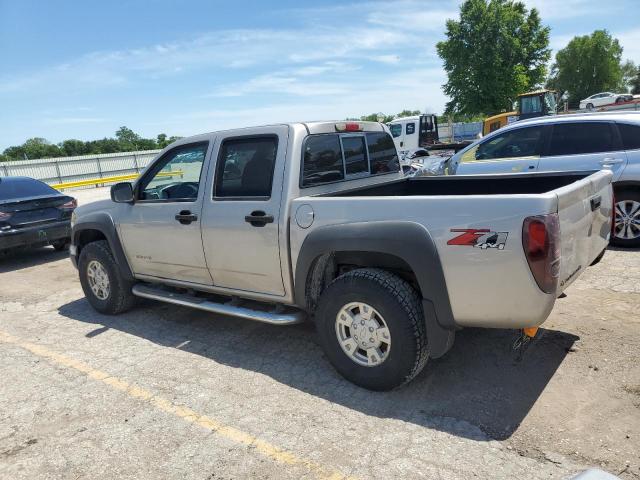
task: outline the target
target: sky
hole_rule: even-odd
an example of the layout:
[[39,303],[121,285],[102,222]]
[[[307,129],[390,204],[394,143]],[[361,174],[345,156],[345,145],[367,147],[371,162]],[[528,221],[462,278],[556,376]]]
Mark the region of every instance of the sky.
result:
[[[340,1],[328,0],[283,1],[127,0],[0,0],[0,151],[36,135],[55,143],[71,138],[86,140],[109,137],[123,124],[145,137],[154,137],[159,133],[184,136],[228,128],[279,122],[347,118],[377,112],[395,114],[406,108],[441,113],[447,100],[441,88],[447,79],[434,45],[444,38],[445,19],[458,17],[459,0]],[[525,0],[527,6],[539,9],[543,23],[551,28],[550,47],[555,51],[565,46],[573,36],[591,33],[595,29],[607,28],[623,45],[623,57],[640,64],[640,25],[637,20],[639,0]]]

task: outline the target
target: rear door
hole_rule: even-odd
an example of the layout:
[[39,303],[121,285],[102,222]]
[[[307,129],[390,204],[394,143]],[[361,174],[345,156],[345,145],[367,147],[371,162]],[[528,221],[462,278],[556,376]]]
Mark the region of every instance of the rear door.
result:
[[545,129],[541,126],[530,126],[510,130],[493,135],[466,151],[460,156],[457,164],[453,166],[456,175],[473,174],[487,174],[525,172],[534,172],[538,167],[538,163],[544,142]]
[[613,172],[613,182],[618,179],[627,162],[627,156],[624,150],[614,123],[603,121],[584,121],[580,122],[563,122],[552,125],[548,143],[539,162],[538,171],[581,171],[607,169]]
[[553,191],[558,197],[558,214],[560,225],[560,234],[561,260],[557,293],[559,294],[564,290],[579,276],[580,272],[590,265],[593,261],[607,246],[610,238],[613,201],[613,195],[611,183],[612,173],[605,170]]
[[288,138],[288,126],[250,128],[245,135],[221,137],[215,168],[213,172],[212,191],[208,193],[203,212],[202,235],[206,261],[216,287],[280,296],[284,295],[280,256],[280,234],[287,234],[280,224],[284,168]]

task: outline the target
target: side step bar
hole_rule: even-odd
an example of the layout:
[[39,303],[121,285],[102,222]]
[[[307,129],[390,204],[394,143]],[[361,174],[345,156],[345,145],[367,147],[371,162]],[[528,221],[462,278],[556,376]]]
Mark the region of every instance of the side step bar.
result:
[[193,308],[219,314],[228,315],[261,322],[278,325],[287,325],[300,323],[304,321],[306,317],[305,313],[299,310],[281,311],[277,308],[271,311],[265,311],[238,306],[231,303],[219,303],[184,293],[173,292],[165,289],[143,284],[135,284],[131,292],[136,296]]

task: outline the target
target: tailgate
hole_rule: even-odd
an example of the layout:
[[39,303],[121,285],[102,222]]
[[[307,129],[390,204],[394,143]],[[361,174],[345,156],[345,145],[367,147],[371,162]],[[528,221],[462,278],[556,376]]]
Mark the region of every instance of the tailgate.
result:
[[560,225],[561,259],[557,293],[558,295],[568,287],[593,261],[608,245],[611,232],[612,208],[613,208],[612,173],[607,170],[602,170],[571,184],[553,191],[558,197],[558,213]]

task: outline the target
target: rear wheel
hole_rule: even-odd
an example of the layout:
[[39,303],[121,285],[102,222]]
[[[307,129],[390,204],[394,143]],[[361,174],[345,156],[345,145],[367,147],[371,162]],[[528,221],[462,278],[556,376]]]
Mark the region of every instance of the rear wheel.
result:
[[357,269],[340,276],[329,285],[322,294],[316,314],[316,323],[321,344],[329,360],[339,373],[355,384],[373,390],[389,390],[409,382],[423,369],[428,358],[428,346],[421,300],[416,291],[405,281],[392,273],[378,269]]
[[131,308],[135,302],[136,298],[131,292],[133,283],[123,279],[107,242],[102,240],[87,244],[81,251],[78,262],[78,267],[81,285],[87,299],[94,309],[103,314],[116,314],[121,313]]
[[65,250],[69,247],[70,241],[70,239],[66,238],[67,239],[63,239],[57,240],[51,243],[51,244],[54,248],[57,251],[61,251]]
[[624,190],[616,193],[615,220],[612,243],[617,246],[624,247],[640,247],[640,191],[636,190]]

